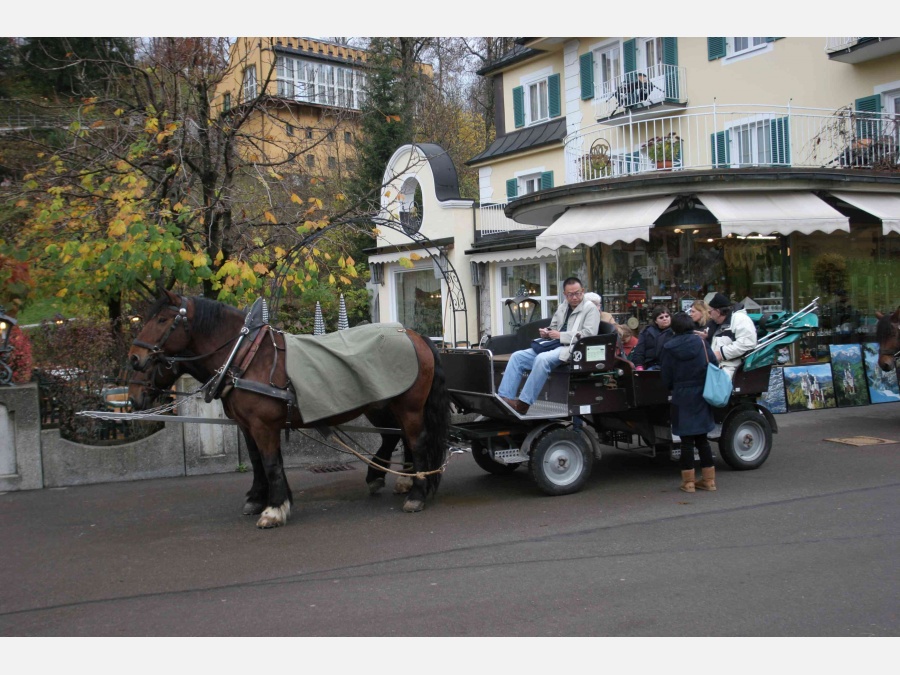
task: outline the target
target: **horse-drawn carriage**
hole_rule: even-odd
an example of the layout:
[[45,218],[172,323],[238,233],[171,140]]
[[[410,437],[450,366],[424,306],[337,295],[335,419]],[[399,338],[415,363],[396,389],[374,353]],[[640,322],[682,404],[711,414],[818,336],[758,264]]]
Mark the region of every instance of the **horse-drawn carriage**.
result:
[[[599,459],[604,446],[668,458],[676,445],[671,432],[669,395],[661,381],[661,371],[637,370],[631,362],[616,355],[616,332],[581,339],[575,346],[569,363],[554,369],[540,396],[522,416],[504,403],[495,391],[510,355],[487,349],[443,349],[441,355],[451,399],[459,412],[478,414],[475,420],[451,425],[451,437],[458,443],[470,445],[474,459],[481,468],[497,475],[511,472],[521,465],[527,465],[540,490],[555,496],[580,491],[590,475],[594,459]],[[731,468],[738,470],[756,469],[767,460],[778,425],[769,410],[757,402],[760,395],[767,390],[771,365],[747,371],[740,369],[735,373],[733,394],[727,406],[715,410],[716,421],[722,423],[722,434],[718,440],[720,455]]]

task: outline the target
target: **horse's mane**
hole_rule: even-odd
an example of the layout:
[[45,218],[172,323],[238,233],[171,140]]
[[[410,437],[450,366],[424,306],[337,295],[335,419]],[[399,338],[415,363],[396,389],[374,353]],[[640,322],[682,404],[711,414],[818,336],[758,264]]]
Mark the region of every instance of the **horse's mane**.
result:
[[[221,328],[221,324],[229,313],[236,313],[243,317],[247,313],[228,305],[200,296],[191,296],[194,306],[194,314],[192,328],[203,334],[211,333]],[[162,308],[171,305],[170,299],[164,294],[155,301],[146,314],[148,319],[156,315]]]

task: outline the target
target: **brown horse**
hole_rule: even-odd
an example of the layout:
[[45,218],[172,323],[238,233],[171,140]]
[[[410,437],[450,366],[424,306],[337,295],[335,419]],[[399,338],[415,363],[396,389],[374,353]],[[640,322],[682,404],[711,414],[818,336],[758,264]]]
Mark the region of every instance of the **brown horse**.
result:
[[876,311],[877,322],[875,339],[879,346],[878,366],[885,372],[892,370],[896,367],[895,358],[900,352],[900,306],[892,314],[888,315]]
[[[177,362],[154,361],[145,372],[132,371],[128,379],[128,399],[131,409],[135,411],[144,411],[172,395],[171,388],[184,373]],[[373,463],[390,469],[392,456],[401,438],[398,434],[381,433],[381,445],[374,455]],[[370,494],[376,494],[386,486],[385,472],[370,464],[365,479]],[[369,418],[378,428],[397,428],[397,424],[388,410],[370,412]],[[399,494],[407,494],[412,486],[412,479],[407,476],[398,476],[395,482],[394,493]],[[252,461],[255,484],[265,485],[265,478],[260,461]],[[404,471],[411,471],[413,464],[411,454],[404,443]]]
[[[412,386],[397,396],[383,401],[373,401],[359,408],[308,424],[303,421],[301,411],[280,398],[238,387],[227,390],[222,399],[224,411],[242,430],[254,470],[254,481],[244,506],[244,514],[261,514],[256,526],[265,529],[286,524],[293,499],[284,471],[281,454],[280,433],[282,429],[334,426],[364,415],[377,427],[387,420],[396,421],[411,456],[416,476],[403,508],[408,512],[421,511],[427,496],[437,490],[446,453],[449,424],[449,400],[437,351],[429,340],[412,331],[405,331],[413,345],[419,371]],[[147,312],[143,329],[128,352],[132,368],[142,372],[160,362],[174,364],[203,383],[210,381],[225,364],[245,324],[245,313],[224,304],[202,298],[180,296],[167,291]],[[284,390],[289,385],[284,361],[285,339],[278,331],[270,331],[270,336],[257,344],[258,352],[249,362],[240,379],[266,387],[270,386]]]

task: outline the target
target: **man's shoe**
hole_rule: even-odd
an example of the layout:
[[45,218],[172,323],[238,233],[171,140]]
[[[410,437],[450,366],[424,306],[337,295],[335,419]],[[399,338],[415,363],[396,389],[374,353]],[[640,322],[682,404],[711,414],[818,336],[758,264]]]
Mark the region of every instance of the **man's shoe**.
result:
[[518,413],[524,416],[527,412],[530,407],[530,405],[520,400],[516,399],[510,399],[505,397],[501,397],[504,402],[505,402]]

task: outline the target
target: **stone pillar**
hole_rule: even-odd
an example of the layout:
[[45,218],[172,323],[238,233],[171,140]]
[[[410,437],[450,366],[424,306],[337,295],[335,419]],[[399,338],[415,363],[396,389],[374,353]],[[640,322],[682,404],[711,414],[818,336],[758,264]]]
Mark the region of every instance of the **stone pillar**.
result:
[[37,383],[0,387],[0,491],[43,488],[42,454],[40,430],[40,409]]
[[[239,450],[239,429],[235,424],[225,425],[214,423],[182,423],[185,449],[185,468],[187,475],[194,475],[235,471],[240,463]],[[221,402],[217,400],[207,404],[200,398],[189,398],[178,406],[178,414],[182,416],[201,417],[213,420],[227,420]],[[183,376],[176,384],[176,391],[181,392],[194,392],[201,384],[189,376]]]

